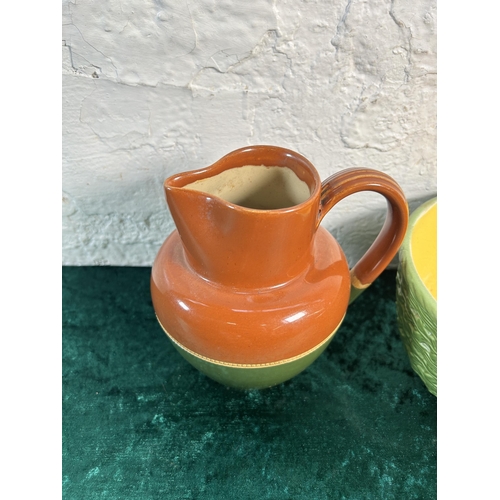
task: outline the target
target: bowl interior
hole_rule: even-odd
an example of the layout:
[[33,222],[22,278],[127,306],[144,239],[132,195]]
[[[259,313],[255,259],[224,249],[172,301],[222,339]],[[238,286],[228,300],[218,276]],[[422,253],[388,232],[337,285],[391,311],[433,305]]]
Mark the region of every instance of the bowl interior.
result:
[[421,213],[414,225],[411,237],[410,245],[412,258],[416,270],[421,280],[434,299],[437,300],[437,200],[428,209]]

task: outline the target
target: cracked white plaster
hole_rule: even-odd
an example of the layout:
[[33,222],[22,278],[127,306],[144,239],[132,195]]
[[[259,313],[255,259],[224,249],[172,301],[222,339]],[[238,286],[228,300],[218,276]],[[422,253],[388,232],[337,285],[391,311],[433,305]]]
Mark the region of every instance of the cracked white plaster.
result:
[[[174,227],[164,199],[163,180],[174,173],[209,165],[231,150],[250,144],[274,144],[297,150],[312,161],[323,179],[343,168],[358,166],[375,168],[390,174],[403,186],[413,208],[436,192],[436,0],[347,0],[328,2],[316,0],[257,0],[253,2],[222,0],[123,0],[119,2],[63,1],[62,74],[63,78],[63,263],[70,265],[151,265],[160,245]],[[374,239],[383,222],[385,203],[378,194],[362,193],[343,201],[326,216],[322,224],[337,237],[352,265]]]

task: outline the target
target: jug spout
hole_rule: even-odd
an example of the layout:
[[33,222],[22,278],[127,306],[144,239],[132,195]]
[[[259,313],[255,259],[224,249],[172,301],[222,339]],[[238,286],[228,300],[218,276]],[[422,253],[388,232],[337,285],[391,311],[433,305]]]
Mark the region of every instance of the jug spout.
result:
[[226,285],[247,288],[274,286],[288,281],[302,271],[310,256],[318,219],[319,202],[321,183],[316,170],[306,159],[297,154],[295,158],[286,157],[281,148],[268,147],[259,156],[254,148],[244,148],[231,153],[208,168],[171,176],[164,182],[167,202],[181,240],[187,262],[195,271],[206,279]]

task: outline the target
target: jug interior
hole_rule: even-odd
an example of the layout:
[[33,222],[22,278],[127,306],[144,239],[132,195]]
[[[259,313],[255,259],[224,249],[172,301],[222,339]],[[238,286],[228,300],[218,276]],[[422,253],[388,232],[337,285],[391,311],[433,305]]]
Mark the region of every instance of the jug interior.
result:
[[229,202],[246,208],[268,210],[286,208],[299,204],[307,200],[311,194],[308,184],[300,179],[292,169],[287,167],[246,165],[239,167],[231,168],[213,176],[198,180],[184,186],[183,188],[208,193]]

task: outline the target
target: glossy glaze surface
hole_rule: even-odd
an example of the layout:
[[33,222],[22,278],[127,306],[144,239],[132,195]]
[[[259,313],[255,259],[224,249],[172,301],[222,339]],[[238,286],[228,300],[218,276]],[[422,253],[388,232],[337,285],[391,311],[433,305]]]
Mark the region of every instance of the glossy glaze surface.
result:
[[184,347],[209,358],[229,363],[244,364],[257,364],[274,362],[297,356],[321,343],[339,324],[345,313],[349,298],[349,272],[345,258],[339,246],[330,234],[322,228],[315,234],[309,265],[299,274],[287,282],[272,287],[242,288],[227,286],[205,279],[188,267],[185,253],[178,233],[173,233],[161,248],[152,272],[152,290],[153,302],[158,318],[164,329]]

